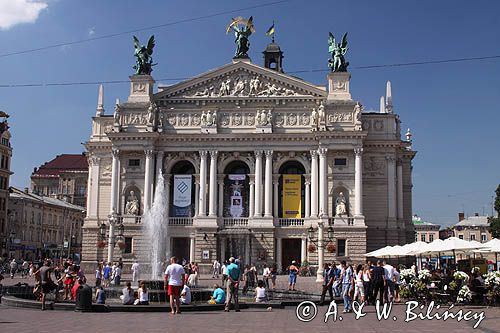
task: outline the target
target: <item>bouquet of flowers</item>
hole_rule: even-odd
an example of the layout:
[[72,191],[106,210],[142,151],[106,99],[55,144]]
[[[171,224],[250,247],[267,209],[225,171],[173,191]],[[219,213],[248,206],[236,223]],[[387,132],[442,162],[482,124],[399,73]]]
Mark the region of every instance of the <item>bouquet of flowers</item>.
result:
[[418,280],[423,282],[426,283],[430,280],[431,276],[431,274],[429,270],[427,269],[423,269],[418,272]]
[[493,271],[495,272],[490,272],[484,275],[484,284],[487,290],[487,294],[486,295],[488,298],[491,304],[497,303],[498,305],[500,302],[500,272],[498,271]]
[[457,299],[457,303],[462,303],[471,301],[472,297],[472,294],[470,290],[467,286],[463,286],[458,293]]
[[454,280],[455,280],[459,283],[463,284],[467,284],[469,277],[465,272],[461,271],[456,271],[453,276]]
[[400,272],[400,277],[402,286],[403,285],[409,285],[413,284],[416,277],[415,271],[412,269],[402,269]]

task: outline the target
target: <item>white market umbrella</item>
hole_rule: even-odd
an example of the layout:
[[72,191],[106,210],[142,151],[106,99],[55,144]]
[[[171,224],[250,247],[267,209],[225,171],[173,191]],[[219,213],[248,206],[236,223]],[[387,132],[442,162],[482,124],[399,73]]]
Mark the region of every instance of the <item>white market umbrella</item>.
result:
[[444,241],[440,239],[437,239],[432,242],[421,245],[421,247],[414,250],[410,252],[410,255],[416,255],[429,254],[443,252],[444,249],[443,244]]
[[382,248],[381,248],[377,250],[367,253],[363,256],[367,257],[382,257],[390,250],[391,246],[387,246]]
[[421,241],[417,241],[415,242],[403,245],[400,249],[398,256],[402,257],[407,256],[414,256],[413,252],[414,252],[428,245],[427,243]]
[[473,252],[488,253],[499,253],[500,251],[500,239],[495,238],[485,243],[482,243],[483,247],[476,250]]

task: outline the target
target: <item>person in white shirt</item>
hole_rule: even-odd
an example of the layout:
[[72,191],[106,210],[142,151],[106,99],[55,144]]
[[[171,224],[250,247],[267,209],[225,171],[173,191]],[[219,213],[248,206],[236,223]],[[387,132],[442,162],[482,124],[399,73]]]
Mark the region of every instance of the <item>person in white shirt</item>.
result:
[[265,264],[264,265],[263,274],[263,278],[265,286],[265,288],[269,289],[269,279],[271,275],[271,272],[269,267]]
[[260,280],[257,282],[257,286],[255,289],[255,302],[263,302],[267,301],[266,289],[264,285],[264,281]]
[[134,302],[134,292],[132,288],[131,287],[131,283],[129,282],[127,282],[126,286],[127,287],[122,290],[122,294],[120,297],[121,300],[123,305],[132,305]]
[[140,287],[137,291],[138,293],[138,305],[149,305],[149,297],[147,289],[144,282],[141,282]]
[[191,303],[191,292],[189,286],[185,285],[184,284],[180,297],[181,304],[188,305]]
[[132,275],[132,282],[138,282],[139,278],[140,271],[140,267],[136,260],[135,260],[131,267]]
[[181,265],[177,264],[177,260],[175,256],[170,258],[170,265],[166,267],[165,274],[165,291],[166,289],[170,298],[170,306],[172,314],[180,314],[180,293],[183,288],[185,279],[185,273],[184,269]]
[[221,267],[219,262],[217,261],[219,260],[215,260],[213,264],[213,271],[212,278],[219,278],[220,267]]
[[222,288],[224,288],[226,284],[227,278],[228,280],[227,271],[227,262],[224,262],[221,269],[222,275]]
[[385,302],[392,302],[394,299],[395,284],[394,283],[394,267],[388,264],[384,261],[384,266],[383,266],[385,274],[385,285],[384,294]]

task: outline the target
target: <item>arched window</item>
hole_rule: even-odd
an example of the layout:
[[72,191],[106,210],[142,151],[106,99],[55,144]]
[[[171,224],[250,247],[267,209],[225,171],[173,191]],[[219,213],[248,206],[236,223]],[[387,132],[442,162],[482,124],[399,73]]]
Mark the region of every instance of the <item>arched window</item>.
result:
[[184,160],[176,163],[171,169],[170,194],[170,212],[169,216],[176,217],[191,217],[195,215],[195,191],[194,180],[195,168],[191,162]]
[[248,175],[250,171],[248,165],[241,161],[233,161],[227,165],[224,171],[225,176],[224,181],[223,216],[224,217],[232,217],[236,218],[241,217],[249,217],[249,182]]
[[278,205],[278,213],[280,218],[304,218],[305,210],[305,187],[304,180],[305,168],[299,161],[288,161],[281,166],[279,170],[280,175],[278,189],[279,196]]

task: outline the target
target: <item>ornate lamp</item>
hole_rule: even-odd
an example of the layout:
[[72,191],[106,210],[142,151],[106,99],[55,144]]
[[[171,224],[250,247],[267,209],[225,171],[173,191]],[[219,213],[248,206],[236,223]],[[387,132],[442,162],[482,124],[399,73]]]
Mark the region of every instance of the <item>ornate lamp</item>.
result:
[[101,240],[104,240],[106,236],[106,225],[103,223],[102,222],[99,228],[99,233],[98,235]]
[[330,241],[333,240],[334,235],[334,231],[332,226],[329,226],[327,230],[327,234],[328,238]]
[[312,241],[314,237],[314,229],[311,225],[308,229],[308,238]]

